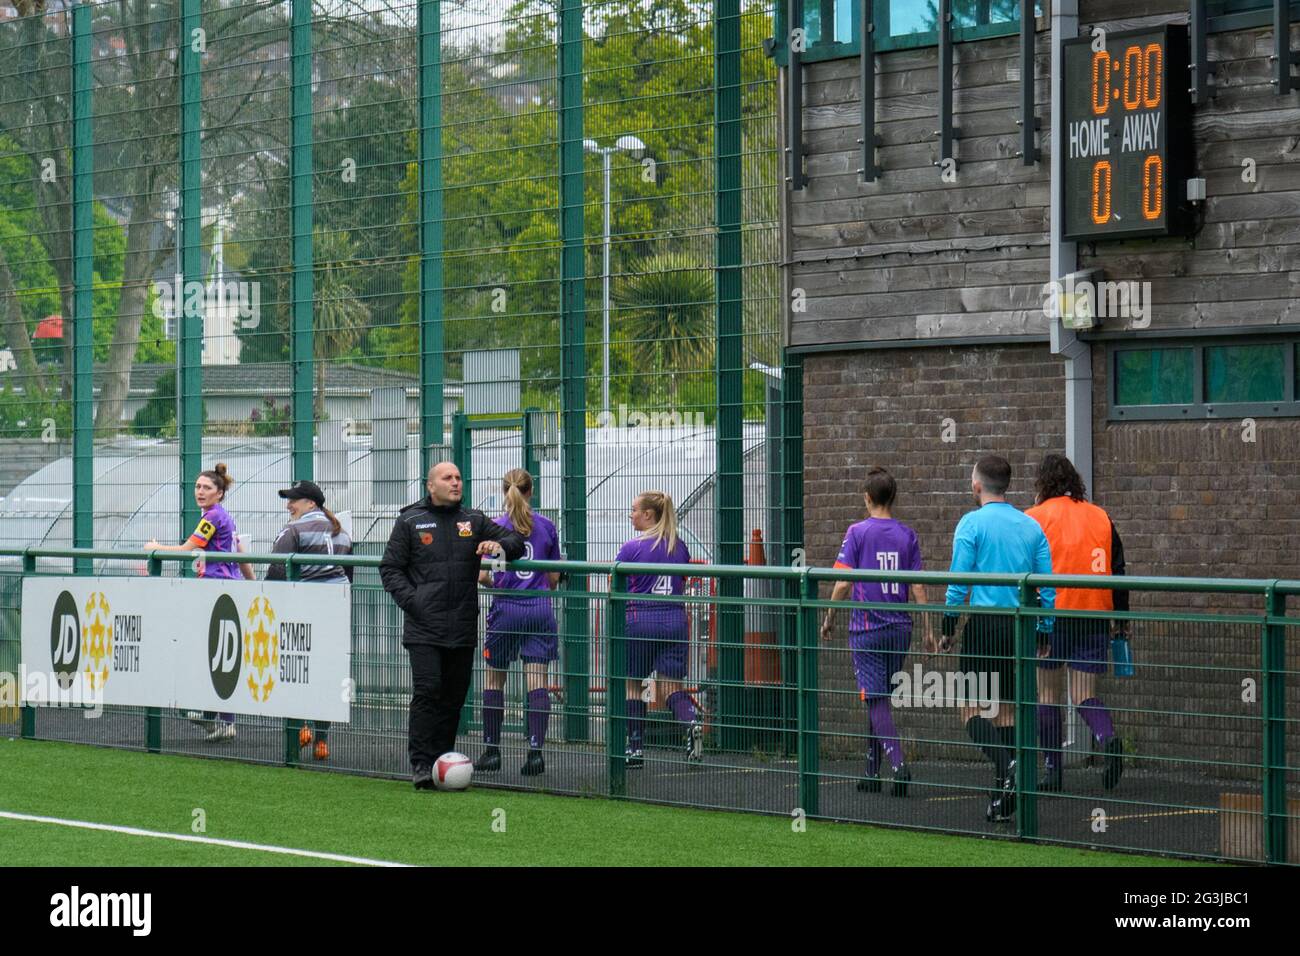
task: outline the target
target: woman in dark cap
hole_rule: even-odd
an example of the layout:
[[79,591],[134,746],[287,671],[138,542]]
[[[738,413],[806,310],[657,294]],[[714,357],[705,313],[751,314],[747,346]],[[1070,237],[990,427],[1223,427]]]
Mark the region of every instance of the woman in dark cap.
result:
[[[277,536],[271,553],[283,553],[344,555],[352,553],[352,541],[336,517],[324,504],[325,498],[321,489],[313,482],[303,480],[277,493],[286,501],[286,509],[292,517]],[[307,564],[301,566],[299,577],[300,581],[348,584],[352,577],[352,569],[326,564]],[[329,721],[315,721],[314,760],[326,760],[329,756],[327,738]],[[285,565],[273,564],[268,569],[265,580],[285,580]],[[307,747],[313,743],[313,731],[304,721],[299,734],[300,747]]]

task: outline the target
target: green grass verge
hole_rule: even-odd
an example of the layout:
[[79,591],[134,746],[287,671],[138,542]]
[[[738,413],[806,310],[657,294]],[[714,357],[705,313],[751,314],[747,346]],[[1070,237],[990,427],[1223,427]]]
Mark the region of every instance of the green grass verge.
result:
[[[793,832],[789,819],[477,788],[463,793],[416,793],[408,783],[49,742],[0,739],[0,810],[190,835],[196,809],[205,816],[204,836],[423,865],[537,866],[542,865],[839,865],[1166,866],[1171,860],[809,820],[805,832]],[[321,865],[319,860],[0,818],[0,839],[6,865]],[[504,814],[505,832],[492,828]]]

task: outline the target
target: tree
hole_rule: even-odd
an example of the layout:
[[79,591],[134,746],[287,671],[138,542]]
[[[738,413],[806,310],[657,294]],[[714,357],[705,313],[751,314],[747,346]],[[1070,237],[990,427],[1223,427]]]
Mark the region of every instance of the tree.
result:
[[328,361],[342,356],[357,342],[370,316],[370,308],[357,296],[354,285],[356,264],[352,260],[352,246],[345,234],[315,229],[314,234],[315,257],[317,261],[315,273],[314,352],[316,379],[314,411],[317,422],[325,419],[325,375]]
[[650,258],[638,264],[634,272],[621,278],[610,297],[622,310],[616,321],[627,338],[634,360],[633,368],[653,383],[667,373],[667,400],[670,408],[676,408],[678,396],[678,374],[707,370],[713,361],[715,313],[712,272],[684,253],[670,252]]
[[[117,430],[147,307],[151,279],[169,252],[158,239],[167,195],[178,187],[179,0],[123,0],[96,6],[95,43],[121,43],[121,55],[94,57],[95,116],[112,120],[96,124],[95,188],[106,195],[124,197],[125,252],[95,429],[108,434]],[[286,6],[274,0],[204,6],[202,69],[205,90],[201,102],[206,203],[228,204],[246,181],[269,176],[275,150],[284,150],[281,98],[275,96],[287,67],[284,56],[273,52],[287,46]],[[48,160],[52,175],[43,175],[45,165],[31,162],[31,182],[43,228],[38,233],[56,271],[64,316],[73,315],[72,304],[70,98],[70,6],[59,34],[51,30],[41,0],[24,0],[25,17],[0,28],[0,129],[29,157]],[[371,18],[352,18],[333,4],[329,13],[317,17],[318,28],[345,44],[350,30],[365,31]],[[71,336],[65,336],[64,390],[70,392]]]

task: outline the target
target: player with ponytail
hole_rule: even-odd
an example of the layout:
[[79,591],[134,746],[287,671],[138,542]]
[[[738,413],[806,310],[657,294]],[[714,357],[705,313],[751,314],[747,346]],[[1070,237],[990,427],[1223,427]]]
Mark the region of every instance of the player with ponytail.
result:
[[[199,523],[186,541],[178,545],[164,545],[152,540],[146,545],[147,549],[176,552],[233,553],[238,550],[236,524],[223,505],[224,499],[235,483],[224,463],[218,463],[213,469],[200,472],[194,486],[195,501],[202,513]],[[235,737],[234,714],[191,711],[188,715],[190,720],[206,732],[206,741],[230,740]],[[208,579],[254,579],[252,565],[223,562],[198,561],[197,566],[198,577]]]
[[[495,596],[488,614],[484,654],[488,666],[482,703],[485,749],[474,765],[478,772],[491,772],[501,769],[499,744],[504,715],[504,689],[509,665],[521,656],[528,688],[526,721],[529,752],[520,774],[530,776],[544,773],[543,749],[550,715],[550,700],[547,682],[548,664],[558,658],[558,630],[551,599],[546,591],[557,586],[560,574],[525,571],[482,571],[479,582],[508,592]],[[515,468],[505,474],[502,485],[506,512],[495,520],[498,525],[512,529],[525,539],[524,560],[561,560],[557,528],[548,518],[532,511],[533,479],[526,470]]]
[[[632,597],[626,604],[627,677],[626,688],[628,739],[625,757],[629,769],[644,766],[643,742],[646,705],[641,696],[641,683],[653,671],[669,690],[667,703],[675,718],[686,727],[685,750],[688,761],[702,758],[702,730],[695,703],[682,684],[687,674],[688,635],[685,608],[683,603],[637,599],[636,595],[681,596],[684,592],[684,577],[680,575],[629,574],[628,590]],[[617,562],[640,563],[688,564],[691,554],[679,537],[675,507],[670,495],[661,491],[644,491],[633,500],[629,517],[637,535],[622,546],[616,557]]]

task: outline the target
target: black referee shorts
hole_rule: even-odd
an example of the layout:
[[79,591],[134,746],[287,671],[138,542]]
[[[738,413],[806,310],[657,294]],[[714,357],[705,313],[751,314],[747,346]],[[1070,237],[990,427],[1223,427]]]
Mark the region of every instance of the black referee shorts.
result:
[[[1016,689],[1015,648],[1016,618],[1012,615],[995,614],[991,615],[970,615],[962,631],[959,665],[962,673],[977,675],[981,687],[988,687],[988,697],[1004,702],[1014,702],[1017,698]],[[995,688],[993,681],[995,674],[997,681]]]

